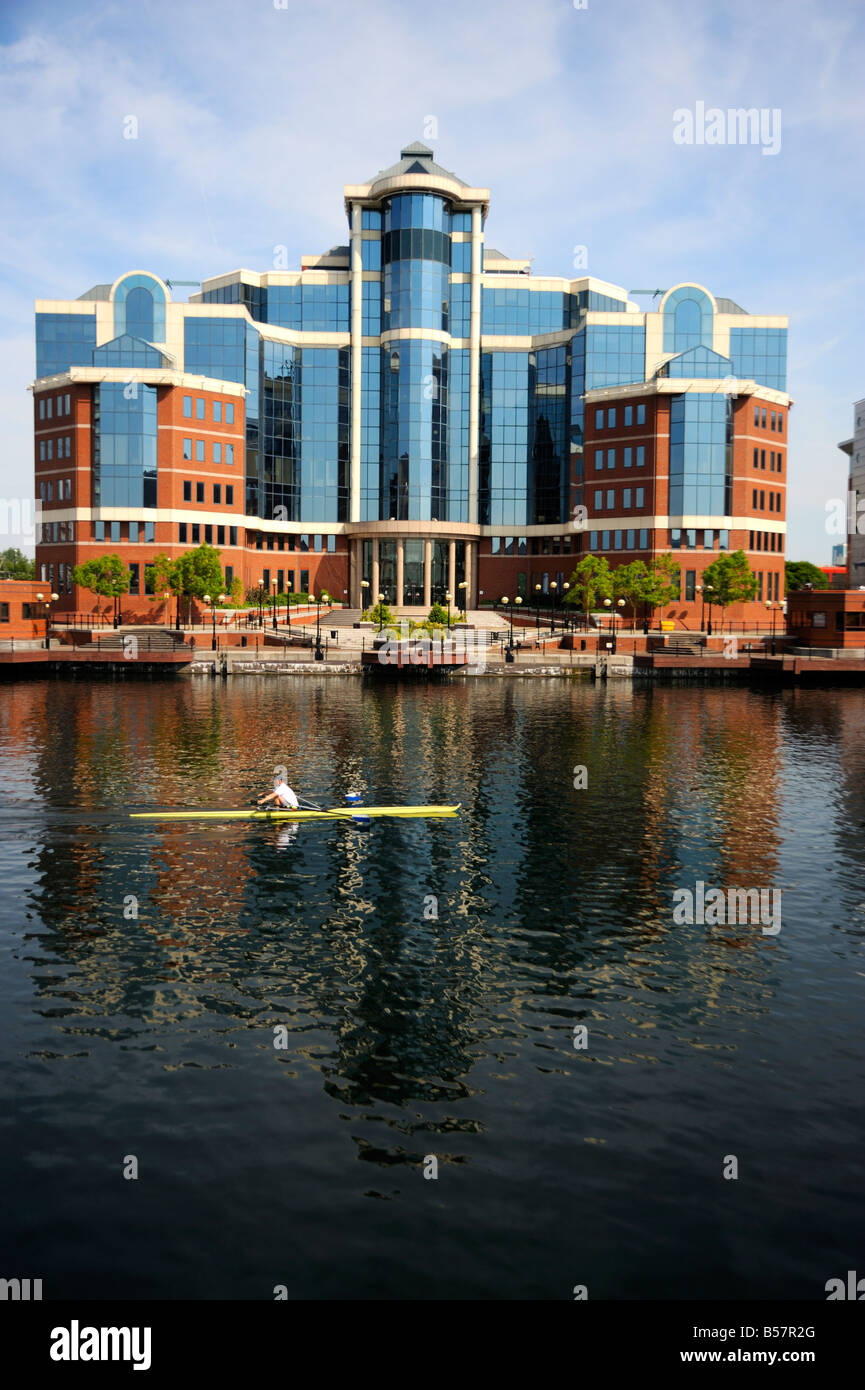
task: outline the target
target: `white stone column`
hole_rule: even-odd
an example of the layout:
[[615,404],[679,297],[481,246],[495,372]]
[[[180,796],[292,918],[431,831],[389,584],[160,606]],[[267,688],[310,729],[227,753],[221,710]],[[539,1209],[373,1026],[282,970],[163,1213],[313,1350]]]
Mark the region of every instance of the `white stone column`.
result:
[[360,585],[360,575],[361,540],[356,537],[350,537],[348,541],[349,558],[348,563],[348,586],[349,594],[348,601],[350,607],[357,608],[362,603]]
[[455,589],[456,579],[456,542],[452,539],[448,544],[448,582],[447,587],[451,595],[452,606],[456,606],[458,602],[458,596]]
[[362,310],[363,306],[362,253],[362,208],[358,202],[352,205],[351,252],[351,395],[349,519],[353,522],[360,521],[361,467],[362,347]]
[[404,596],[404,572],[405,542],[404,538],[398,538],[396,543],[397,547],[396,556],[396,585],[395,606],[399,607],[403,606]]
[[378,537],[374,536],[372,540],[372,565],[370,599],[370,606],[375,606],[378,602],[378,597],[380,590],[379,555],[379,544]]
[[431,607],[432,602],[431,597],[431,576],[432,554],[432,540],[427,537],[424,541],[424,564],[423,601],[425,610],[428,612]]
[[479,460],[480,388],[481,296],[482,230],[482,215],[480,205],[472,209],[470,321],[470,391],[469,414],[469,484],[468,521],[474,525],[478,522]]
[[464,604],[466,611],[475,606],[475,561],[476,543],[471,541],[465,541],[465,578],[467,585],[464,595]]

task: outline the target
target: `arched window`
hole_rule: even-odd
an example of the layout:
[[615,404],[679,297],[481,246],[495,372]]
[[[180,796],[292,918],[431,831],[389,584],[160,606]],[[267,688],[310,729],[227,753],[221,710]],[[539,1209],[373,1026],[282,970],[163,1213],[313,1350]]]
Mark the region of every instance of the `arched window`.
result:
[[702,346],[710,349],[714,348],[714,304],[707,292],[697,285],[685,284],[673,289],[665,298],[663,309],[663,350],[667,353],[681,353],[695,347]]
[[153,296],[148,288],[139,287],[131,290],[128,294],[126,300],[126,333],[150,342],[154,336],[154,315]]
[[674,324],[674,350],[678,353],[693,347],[700,346],[702,342],[702,314],[700,305],[694,299],[684,299],[676,306]]
[[160,343],[165,342],[166,296],[163,287],[155,277],[143,272],[126,275],[117,284],[114,291],[114,333],[116,338],[127,334],[149,342]]

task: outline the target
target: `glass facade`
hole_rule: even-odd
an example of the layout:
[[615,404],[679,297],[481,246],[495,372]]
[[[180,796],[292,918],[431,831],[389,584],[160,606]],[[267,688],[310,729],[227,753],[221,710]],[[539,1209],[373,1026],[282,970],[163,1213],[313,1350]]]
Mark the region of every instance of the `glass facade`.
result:
[[530,403],[529,353],[514,351],[483,352],[481,359],[481,403],[479,469],[479,523],[493,525],[525,525],[529,519],[529,463]]
[[203,318],[186,316],[184,320],[184,365],[187,373],[240,383],[245,382],[245,336],[248,330],[246,324],[241,319],[227,318]]
[[155,508],[157,504],[157,391],[155,387],[134,382],[130,383],[102,383],[94,388],[92,431],[92,506]]
[[341,522],[347,519],[349,424],[349,352],[337,349],[301,349],[262,340],[260,351],[260,381],[254,400],[247,398],[246,513],[283,521]]
[[91,365],[93,350],[96,344],[96,317],[92,314],[62,313],[36,313],[36,379],[66,372],[73,365]]
[[382,392],[381,458],[379,513],[381,519],[448,520],[447,428],[448,424],[448,353],[441,344],[420,339],[403,340],[381,351]]
[[163,354],[149,343],[129,334],[125,334],[92,351],[92,365],[97,366],[144,368],[158,368],[169,364]]
[[659,370],[658,375],[673,378],[723,378],[733,374],[733,365],[730,359],[705,346],[698,346],[689,349],[672,359]]
[[734,365],[734,375],[782,391],[786,391],[786,374],[787,336],[786,329],[735,328],[730,329],[730,355]]
[[670,493],[669,510],[671,515],[730,515],[732,503],[732,400],[724,394],[688,393],[672,397],[670,409]]
[[556,291],[537,291],[519,288],[493,288],[483,287],[482,292],[482,333],[492,335],[531,335],[555,332],[578,327],[579,307],[572,294]]

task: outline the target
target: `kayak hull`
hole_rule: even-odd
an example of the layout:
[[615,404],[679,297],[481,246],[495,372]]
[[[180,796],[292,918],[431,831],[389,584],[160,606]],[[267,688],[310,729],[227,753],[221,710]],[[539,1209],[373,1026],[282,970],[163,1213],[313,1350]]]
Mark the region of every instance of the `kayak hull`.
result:
[[356,818],[383,817],[415,818],[428,817],[454,817],[460,809],[460,803],[452,806],[441,805],[368,807],[364,806],[328,808],[319,811],[305,810],[258,810],[252,809],[230,810],[203,810],[130,813],[131,819],[166,820],[176,821],[185,820],[289,820],[294,822],[339,819],[351,820]]

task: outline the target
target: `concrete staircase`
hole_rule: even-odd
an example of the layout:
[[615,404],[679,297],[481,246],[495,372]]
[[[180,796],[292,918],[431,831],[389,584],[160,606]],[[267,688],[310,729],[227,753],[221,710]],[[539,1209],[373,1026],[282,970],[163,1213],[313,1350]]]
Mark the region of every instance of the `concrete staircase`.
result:
[[102,651],[123,651],[125,638],[135,637],[140,651],[155,652],[170,652],[181,651],[187,646],[182,633],[178,634],[166,628],[135,626],[129,626],[105,633],[98,634],[98,641],[94,639],[92,645]]

